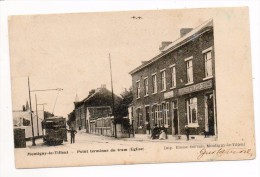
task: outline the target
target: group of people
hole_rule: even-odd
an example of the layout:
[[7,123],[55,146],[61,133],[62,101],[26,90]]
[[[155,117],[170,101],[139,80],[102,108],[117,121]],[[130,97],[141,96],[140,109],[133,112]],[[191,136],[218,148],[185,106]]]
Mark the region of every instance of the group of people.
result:
[[163,140],[167,139],[167,130],[164,126],[158,127],[158,126],[156,123],[152,129],[152,131],[151,138],[154,139],[158,139]]

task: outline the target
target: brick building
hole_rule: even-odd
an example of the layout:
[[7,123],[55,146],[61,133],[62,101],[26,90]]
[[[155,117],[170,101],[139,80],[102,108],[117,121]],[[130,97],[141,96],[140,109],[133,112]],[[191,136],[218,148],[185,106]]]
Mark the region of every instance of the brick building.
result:
[[132,82],[134,94],[133,103],[133,116],[135,120],[135,128],[137,133],[145,133],[145,131],[156,124],[167,128],[168,134],[177,135],[185,135],[185,126],[189,127],[192,135],[204,135],[205,132],[210,135],[217,135],[216,95],[215,82],[215,62],[214,47],[213,20],[209,20],[195,28],[185,28],[180,30],[180,38],[172,42],[163,42],[158,55],[148,61],[144,62],[139,66],[130,72],[132,78]]
[[[70,127],[80,130],[81,129],[86,129],[87,133],[88,132],[92,129],[91,125],[91,121],[95,120],[102,117],[108,117],[112,112],[112,93],[104,86],[106,85],[102,85],[101,87],[96,89],[92,89],[87,97],[80,101],[79,102],[77,98],[74,103],[74,109],[70,114],[69,112],[68,116]],[[121,99],[120,97],[114,94],[115,106],[117,106]]]

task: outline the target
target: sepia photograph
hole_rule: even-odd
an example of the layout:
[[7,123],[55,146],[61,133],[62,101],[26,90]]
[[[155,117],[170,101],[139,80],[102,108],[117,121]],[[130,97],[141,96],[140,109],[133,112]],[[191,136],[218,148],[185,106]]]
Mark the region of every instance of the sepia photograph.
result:
[[9,16],[8,24],[11,78],[13,135],[16,168],[32,168],[74,166],[176,162],[255,159],[255,152],[253,94],[250,47],[249,15],[247,6],[228,8],[181,9],[131,11],[19,15]]

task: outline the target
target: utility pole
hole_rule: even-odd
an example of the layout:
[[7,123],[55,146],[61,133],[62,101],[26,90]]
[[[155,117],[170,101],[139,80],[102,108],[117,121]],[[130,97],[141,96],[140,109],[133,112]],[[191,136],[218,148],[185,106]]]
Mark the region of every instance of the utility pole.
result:
[[32,133],[32,146],[36,146],[35,141],[34,133],[33,120],[32,112],[31,99],[30,83],[29,76],[28,77],[28,85],[29,95],[30,113],[31,119]]
[[45,115],[44,104],[43,105],[43,118],[45,121]]
[[37,134],[39,138],[39,125],[38,120],[39,122],[38,118],[39,120],[38,115],[37,102],[37,97],[35,93],[36,108],[36,112],[37,122]]
[[111,85],[112,99],[112,114],[114,117],[115,132],[115,138],[117,138],[116,121],[115,123],[114,105],[114,100],[113,85],[112,72],[111,61],[110,52],[109,55],[109,59],[110,67],[110,71]]

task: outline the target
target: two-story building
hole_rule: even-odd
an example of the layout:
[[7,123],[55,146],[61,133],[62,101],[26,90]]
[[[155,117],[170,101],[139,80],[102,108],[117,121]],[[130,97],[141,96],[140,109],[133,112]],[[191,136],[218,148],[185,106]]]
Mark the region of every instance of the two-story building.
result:
[[[113,104],[112,95],[111,91],[108,90],[105,85],[102,85],[102,86],[96,89],[92,89],[87,97],[80,101],[77,98],[74,103],[74,110],[70,113],[68,114],[69,126],[79,130],[84,129],[86,129],[86,132],[90,133],[93,128],[91,122],[99,118],[106,117],[110,116],[112,113],[112,106]],[[114,94],[114,105],[117,106],[121,100],[121,97],[118,96]]]
[[185,126],[190,128],[191,135],[204,135],[205,133],[211,135],[217,135],[216,93],[215,78],[215,65],[214,42],[214,33],[213,20],[208,20],[194,29],[190,28],[184,28],[180,30],[180,38],[172,42],[163,42],[160,48],[160,53],[153,58],[145,62],[130,72],[132,79],[132,84],[134,93],[133,106],[133,116],[135,120],[135,128],[137,133],[145,133],[145,131],[156,124],[168,128],[168,134],[177,135],[185,135],[186,131]]

